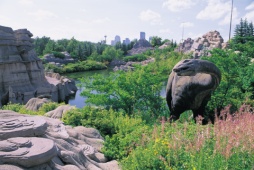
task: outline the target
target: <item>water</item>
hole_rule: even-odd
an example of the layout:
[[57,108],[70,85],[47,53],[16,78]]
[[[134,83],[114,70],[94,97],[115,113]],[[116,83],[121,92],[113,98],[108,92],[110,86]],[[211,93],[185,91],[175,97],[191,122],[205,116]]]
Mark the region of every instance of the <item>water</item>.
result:
[[[67,74],[63,75],[66,76],[75,80],[76,84],[76,86],[79,82],[79,78],[92,76],[96,74],[101,74],[105,76],[108,76],[111,71],[112,73],[112,69],[108,69],[106,70],[102,70],[90,71],[74,73]],[[78,87],[78,89],[75,95],[75,97],[70,98],[68,102],[68,104],[73,105],[71,106],[76,106],[78,108],[82,108],[87,105],[86,104],[87,97],[82,96],[80,95],[83,89],[83,88]],[[167,97],[166,96],[166,81],[162,88],[160,93],[163,98]]]
[[[76,85],[80,83],[78,79],[84,77],[88,77],[92,76],[96,74],[101,74],[105,76],[108,76],[111,71],[112,73],[112,69],[108,68],[110,69],[103,70],[89,71],[73,73],[65,74],[63,75],[66,76],[75,80]],[[87,105],[86,104],[87,97],[82,96],[80,95],[83,89],[83,88],[78,87],[78,89],[75,95],[75,98],[73,95],[73,97],[69,99],[68,104],[73,105],[71,106],[76,106],[78,108],[82,108]]]

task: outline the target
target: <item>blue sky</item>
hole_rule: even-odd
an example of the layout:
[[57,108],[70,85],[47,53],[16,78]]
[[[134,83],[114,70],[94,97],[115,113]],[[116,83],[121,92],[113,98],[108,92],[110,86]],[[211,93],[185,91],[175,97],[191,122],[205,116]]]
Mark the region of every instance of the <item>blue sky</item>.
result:
[[[141,31],[146,32],[146,39],[150,36],[158,36],[164,39],[173,39],[179,42],[182,38],[182,33],[184,30],[183,39],[190,37],[194,39],[212,30],[216,30],[220,32],[224,40],[228,40],[230,11],[231,7],[231,0],[0,0],[0,25],[12,27],[14,29],[26,28],[31,31],[34,35],[39,37],[46,36],[50,37],[55,40],[65,38],[70,39],[72,36],[81,41],[85,41],[98,42],[104,39],[106,34],[108,44],[116,35],[120,36],[122,40],[128,37],[132,40],[139,37]],[[246,18],[254,23],[254,0],[234,0],[233,20],[232,31],[239,22],[240,18]]]

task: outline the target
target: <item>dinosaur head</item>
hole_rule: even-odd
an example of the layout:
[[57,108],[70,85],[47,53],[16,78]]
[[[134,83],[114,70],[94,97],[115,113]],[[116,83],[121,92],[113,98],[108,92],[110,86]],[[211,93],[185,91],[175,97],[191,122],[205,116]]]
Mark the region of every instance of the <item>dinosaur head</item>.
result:
[[192,76],[196,75],[198,66],[198,60],[192,59],[185,59],[187,60],[183,60],[176,65],[173,69],[173,71],[177,73],[178,76]]

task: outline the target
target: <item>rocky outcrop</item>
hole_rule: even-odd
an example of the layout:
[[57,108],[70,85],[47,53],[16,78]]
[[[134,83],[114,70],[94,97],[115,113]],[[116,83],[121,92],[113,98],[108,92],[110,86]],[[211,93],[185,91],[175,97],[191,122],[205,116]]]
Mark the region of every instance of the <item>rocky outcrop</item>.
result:
[[70,96],[70,93],[63,94],[63,91],[68,91],[69,87],[63,87],[67,84],[71,84],[66,79],[64,83],[59,80],[57,85],[56,81],[58,80],[50,79],[50,81],[45,77],[43,65],[41,60],[37,56],[34,49],[32,37],[33,35],[26,29],[21,29],[14,31],[8,27],[0,26],[0,100],[1,98],[0,106],[9,103],[7,102],[18,103],[25,103],[31,98],[37,96],[46,94],[51,95],[53,101],[64,101],[66,96]]
[[153,48],[151,44],[146,40],[144,39],[139,39],[141,40],[137,41],[137,43],[135,43],[132,49],[128,51],[128,55],[133,55],[142,53],[148,50],[152,50]]
[[43,56],[43,60],[47,63],[53,64],[59,66],[57,65],[72,63],[76,62],[77,61],[73,59],[69,53],[65,51],[66,52],[61,52],[64,56],[63,60],[62,58],[58,58],[53,55],[55,54],[46,54]]
[[29,110],[36,111],[40,110],[39,109],[43,104],[51,102],[51,100],[45,97],[40,97],[42,98],[32,98],[26,103],[25,108]]
[[117,162],[113,161],[108,162],[104,155],[100,152],[103,144],[103,138],[96,129],[79,126],[78,127],[64,126],[60,120],[39,116],[33,116],[21,114],[12,111],[2,110],[0,112],[0,169],[27,170],[36,170],[41,169],[54,170],[58,169],[65,170],[115,170],[119,169]]
[[164,45],[159,46],[159,49],[164,49],[170,46],[171,46],[171,41],[168,41],[163,44]]
[[193,40],[189,38],[179,45],[176,49],[176,51],[185,53],[189,53],[192,52],[193,54],[193,58],[199,58],[202,56],[206,55],[210,55],[208,51],[213,49],[216,48],[225,48],[227,47],[227,43],[224,43],[224,41],[219,32],[215,30],[216,31],[211,31],[205,34],[201,37],[196,38],[198,39]]
[[113,70],[116,71],[120,70],[125,71],[133,71],[135,67],[134,66],[134,65],[138,65],[136,64],[144,66],[152,62],[155,62],[155,59],[153,58],[149,58],[149,59],[139,62],[134,62],[130,61],[125,64],[126,65],[115,66]]
[[190,51],[192,46],[194,42],[194,40],[190,38],[189,38],[185,40],[181,43],[179,45],[176,49],[176,51],[185,53]]
[[62,105],[53,110],[46,113],[45,116],[56,119],[61,119],[64,115],[66,113],[70,110],[75,109],[76,107],[68,105]]

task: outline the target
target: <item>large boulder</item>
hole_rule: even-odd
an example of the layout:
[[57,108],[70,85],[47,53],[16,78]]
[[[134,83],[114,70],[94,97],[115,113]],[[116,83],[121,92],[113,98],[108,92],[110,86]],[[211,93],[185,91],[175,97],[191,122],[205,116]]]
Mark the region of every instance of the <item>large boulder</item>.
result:
[[4,110],[0,110],[0,169],[5,169],[22,170],[26,169],[33,170],[42,169],[53,170],[57,169],[66,170],[109,170],[116,170],[120,169],[116,161],[112,161],[108,162],[104,155],[100,152],[103,145],[103,138],[97,130],[92,128],[87,128],[80,126],[76,127],[66,126],[60,120],[39,116],[35,116],[20,114],[12,111]]
[[25,104],[30,99],[37,96],[42,95],[51,95],[53,101],[64,101],[71,94],[75,93],[75,88],[72,87],[76,85],[71,80],[67,80],[61,79],[64,81],[54,80],[53,78],[49,80],[45,75],[43,66],[41,60],[37,56],[35,52],[32,37],[32,33],[26,29],[21,29],[14,31],[8,27],[0,26],[0,74],[1,72],[0,81],[0,100],[1,98],[0,106],[9,103],[7,102],[16,103],[21,103]]

